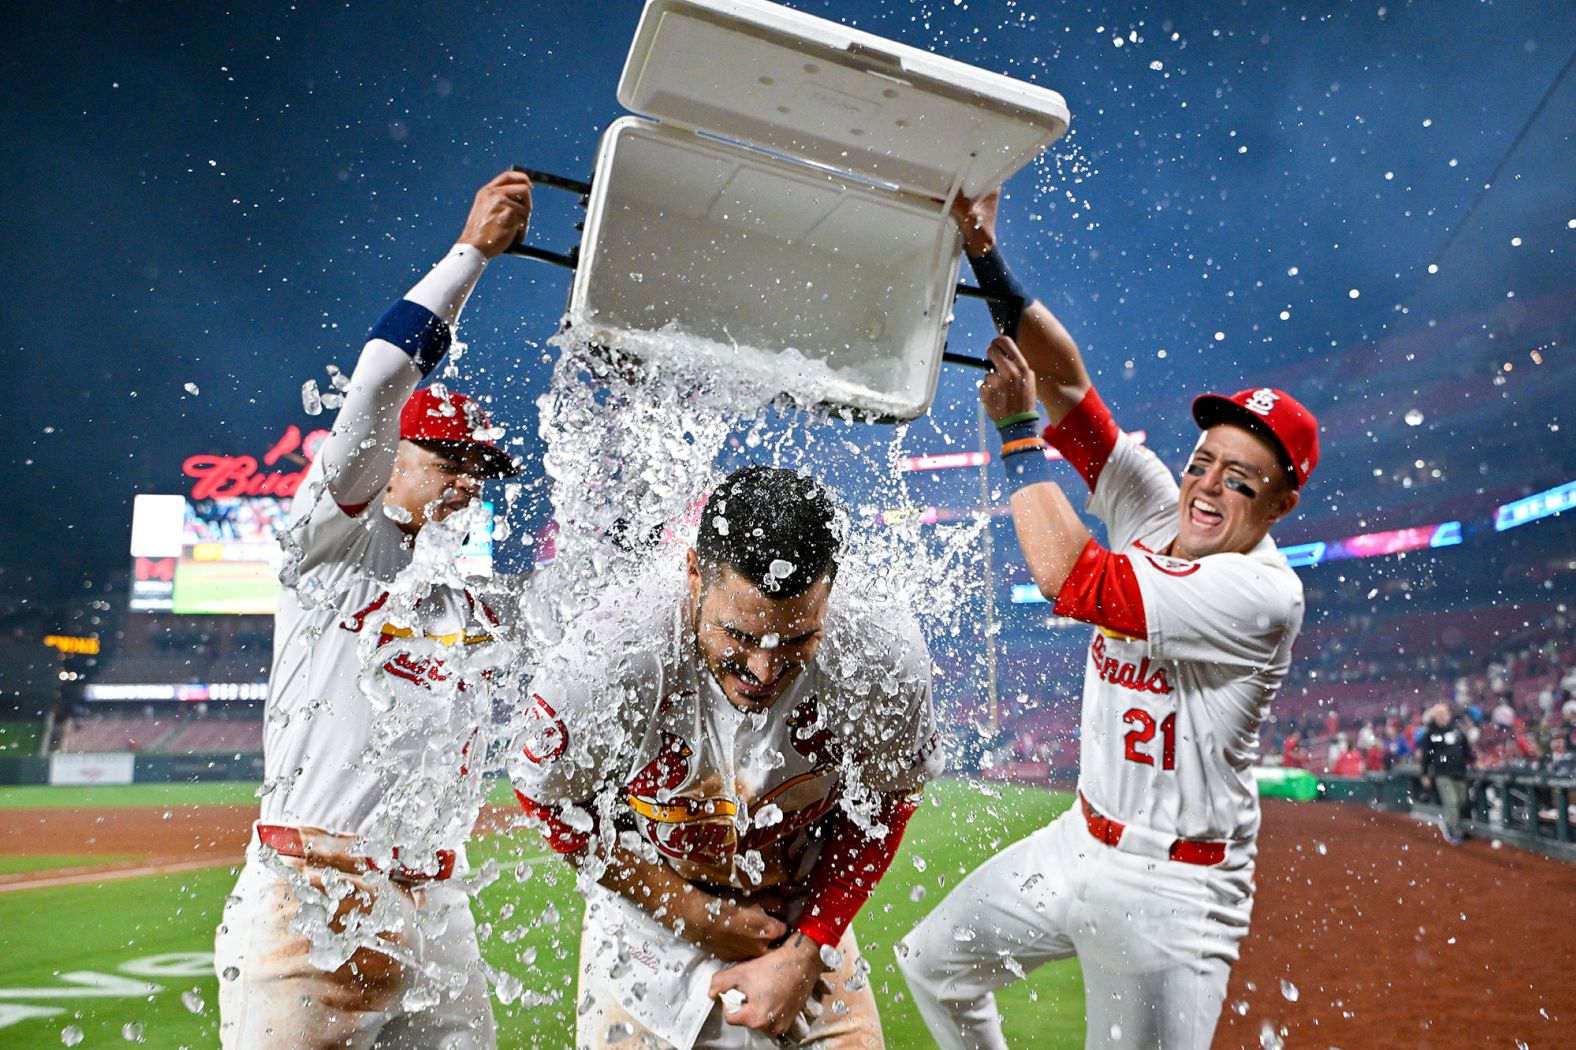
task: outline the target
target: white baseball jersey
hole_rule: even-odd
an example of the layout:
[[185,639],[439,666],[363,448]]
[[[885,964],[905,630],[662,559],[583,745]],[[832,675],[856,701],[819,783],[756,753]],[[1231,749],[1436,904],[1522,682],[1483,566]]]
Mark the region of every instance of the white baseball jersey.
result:
[[[742,888],[791,887],[810,872],[822,843],[808,829],[840,804],[871,804],[878,794],[916,790],[940,771],[941,761],[931,699],[929,652],[908,612],[879,621],[841,606],[834,587],[822,646],[768,711],[746,714],[730,704],[694,647],[683,578],[671,570],[653,587],[620,590],[575,625],[534,679],[524,728],[511,752],[511,773],[519,793],[539,805],[555,807],[578,829],[628,823],[683,877],[699,884]],[[592,960],[592,994],[612,995],[647,1028],[679,1047],[689,1047],[713,1006],[706,994],[710,978],[724,964],[655,921],[643,907],[597,886],[588,894],[587,936],[628,949]]]
[[[276,857],[253,842],[216,936],[215,964],[220,973],[220,1042],[228,1050],[304,1045],[439,1045],[488,1050],[496,1044],[490,1005],[466,889],[459,883],[390,881],[394,863],[408,870],[436,874],[443,848],[460,853],[480,808],[483,741],[477,739],[509,655],[495,638],[495,620],[444,559],[461,525],[428,523],[413,541],[383,512],[396,456],[400,408],[447,348],[448,332],[485,261],[475,249],[459,245],[405,297],[429,314],[407,348],[373,337],[362,350],[337,421],[298,490],[282,540],[285,555],[265,724],[265,774],[260,823],[291,825],[337,852],[373,859],[380,873],[341,872],[315,858]],[[339,935],[326,935],[329,882],[363,903]]]
[[[1136,1050],[1158,1046],[1207,1050],[1225,997],[1230,968],[1249,923],[1259,806],[1251,775],[1259,723],[1285,673],[1304,609],[1301,583],[1268,537],[1246,554],[1222,553],[1188,561],[1163,556],[1179,528],[1179,485],[1155,455],[1119,433],[1094,390],[1052,437],[1094,485],[1088,508],[1108,524],[1108,552],[1089,544],[1058,595],[1056,610],[1089,621],[1123,625],[1143,638],[1097,627],[1090,640],[1083,693],[1080,792],[1098,814],[1125,825],[1118,838],[1096,837],[1080,804],[977,867],[903,942],[898,955],[917,1007],[944,1050],[1005,1049],[994,993],[1041,964],[1077,955],[1084,975],[1088,1047]],[[1225,845],[1178,849],[1178,839]]]
[[[398,846],[408,860],[465,842],[480,806],[480,755],[467,764],[462,754],[489,713],[485,696],[508,657],[495,638],[496,619],[477,597],[447,580],[409,594],[392,585],[420,548],[443,539],[431,524],[414,540],[383,512],[398,441],[398,414],[422,375],[407,351],[376,338],[363,349],[335,427],[298,491],[281,544],[286,552],[265,721],[265,785],[260,820],[364,836],[374,857]],[[452,324],[486,260],[474,248],[458,246],[406,296]],[[473,680],[457,679],[455,663]]]
[[321,459],[309,471],[292,510],[287,539],[302,554],[298,584],[281,590],[265,728],[265,776],[270,789],[262,798],[262,822],[305,826],[369,837],[368,850],[397,846],[411,858],[459,847],[468,836],[479,809],[481,754],[468,762],[469,746],[483,747],[480,730],[490,716],[490,694],[505,657],[490,609],[473,593],[441,584],[432,587],[412,609],[391,598],[391,583],[411,563],[416,543],[383,513],[382,493],[356,515],[346,512],[323,488]]
[[1179,490],[1175,478],[1154,453],[1123,435],[1118,438],[1092,492],[1087,508],[1108,524],[1109,550],[1129,557],[1141,594],[1148,639],[1135,639],[1098,627],[1090,639],[1083,695],[1080,791],[1102,815],[1174,838],[1223,841],[1250,846],[1259,825],[1258,798],[1250,770],[1257,757],[1258,728],[1286,672],[1304,608],[1301,582],[1268,536],[1247,554],[1220,553],[1189,561],[1162,556],[1177,532]]

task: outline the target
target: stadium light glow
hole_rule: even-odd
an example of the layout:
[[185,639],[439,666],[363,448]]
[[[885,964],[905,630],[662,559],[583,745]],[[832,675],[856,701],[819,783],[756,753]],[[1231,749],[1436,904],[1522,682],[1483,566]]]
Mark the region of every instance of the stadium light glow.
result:
[[220,683],[176,683],[92,684],[85,687],[84,699],[91,701],[165,701],[198,702],[213,700],[262,700],[267,698],[268,684],[255,682],[247,683],[224,682]]
[[1293,568],[1314,566],[1328,561],[1385,556],[1413,550],[1454,546],[1463,542],[1461,521],[1451,521],[1432,525],[1364,534],[1336,541],[1309,543],[1279,548]]
[[1495,530],[1500,532],[1544,518],[1556,515],[1576,507],[1576,480],[1500,506],[1496,511]]
[[[991,462],[992,456],[989,452],[972,451],[898,458],[898,470],[906,472],[975,467]],[[1128,431],[1128,436],[1139,445],[1146,443],[1147,431]],[[1048,460],[1063,460],[1063,455],[1055,448],[1047,448],[1044,454]]]

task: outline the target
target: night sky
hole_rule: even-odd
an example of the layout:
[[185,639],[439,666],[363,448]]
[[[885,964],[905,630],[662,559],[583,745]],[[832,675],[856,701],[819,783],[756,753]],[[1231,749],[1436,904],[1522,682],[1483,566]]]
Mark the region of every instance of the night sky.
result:
[[[1430,503],[1533,490],[1575,478],[1576,171],[1576,5],[1558,2],[1094,5],[938,0],[800,0],[791,6],[1059,90],[1072,110],[1072,132],[1009,185],[1004,240],[1020,276],[1078,335],[1117,418],[1174,459],[1192,442],[1185,403],[1202,389],[1285,383],[1325,419],[1325,465],[1285,542],[1368,520],[1388,527],[1432,521]],[[476,4],[81,4],[23,4],[8,17],[3,93],[8,178],[1,350],[14,392],[2,417],[7,498],[0,513],[0,598],[52,604],[126,571],[132,495],[186,490],[181,461],[197,452],[262,454],[286,425],[324,425],[301,411],[300,384],[352,365],[369,323],[453,242],[476,186],[512,162],[585,178],[602,128],[622,113],[614,92],[641,5],[634,2]],[[523,452],[537,454],[534,401],[546,378],[545,351],[568,293],[567,272],[505,258],[491,266],[462,323],[469,388],[487,390]],[[933,414],[906,438],[913,453],[974,439],[974,374],[947,368]],[[564,249],[575,241],[572,198],[542,190],[531,240]],[[990,334],[983,308],[960,302],[951,348],[979,352]],[[962,477],[928,481],[938,503],[969,491]],[[889,428],[870,427],[871,447],[891,440]],[[1430,469],[1402,484],[1414,460]]]

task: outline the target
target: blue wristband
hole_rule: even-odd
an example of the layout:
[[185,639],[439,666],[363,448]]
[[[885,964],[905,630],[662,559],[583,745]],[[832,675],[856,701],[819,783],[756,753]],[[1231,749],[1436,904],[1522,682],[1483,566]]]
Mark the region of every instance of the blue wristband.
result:
[[1038,437],[1041,431],[1038,414],[1034,420],[1023,420],[998,429],[998,435],[1001,445],[1005,445],[1015,441]]
[[1054,480],[1050,463],[1045,454],[1046,445],[1040,437],[1040,422],[1036,419],[1010,424],[999,431],[1003,451],[1001,458],[1008,485],[1009,495],[1026,486]]
[[999,332],[1016,340],[1019,322],[1031,299],[1010,271],[998,250],[993,248],[981,256],[967,256],[982,291],[993,298],[987,300],[992,318]]
[[410,356],[425,377],[433,371],[451,346],[452,334],[449,325],[427,308],[407,299],[401,299],[391,306],[374,326],[369,335],[369,339],[382,339],[398,347]]

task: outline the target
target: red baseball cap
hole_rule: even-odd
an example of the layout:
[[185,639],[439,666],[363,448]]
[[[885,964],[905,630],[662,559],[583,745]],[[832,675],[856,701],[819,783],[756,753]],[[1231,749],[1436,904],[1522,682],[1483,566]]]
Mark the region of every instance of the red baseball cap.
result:
[[484,435],[491,426],[490,418],[480,404],[469,396],[446,390],[441,396],[430,387],[415,391],[400,412],[399,430],[401,439],[422,442],[437,442],[463,446],[480,454],[485,460],[488,479],[512,477],[519,474],[522,468],[506,453]]
[[1203,430],[1221,423],[1235,423],[1263,436],[1279,451],[1283,463],[1291,472],[1300,489],[1316,466],[1319,458],[1318,422],[1312,413],[1292,396],[1280,390],[1263,387],[1241,391],[1229,397],[1215,394],[1202,395],[1193,402],[1192,415]]

